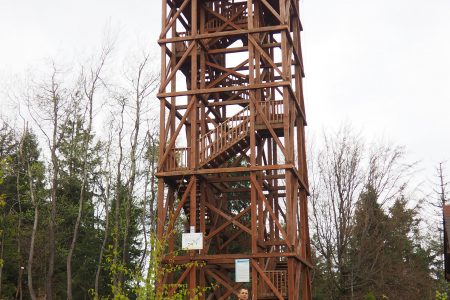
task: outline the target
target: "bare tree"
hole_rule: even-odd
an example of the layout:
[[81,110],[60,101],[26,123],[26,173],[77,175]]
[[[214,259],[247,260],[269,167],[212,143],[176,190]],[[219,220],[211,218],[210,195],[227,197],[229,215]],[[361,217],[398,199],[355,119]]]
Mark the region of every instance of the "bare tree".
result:
[[[118,101],[120,105],[120,121],[118,129],[118,137],[117,137],[119,153],[118,155],[118,159],[116,163],[116,178],[115,182],[114,213],[114,224],[113,235],[114,239],[113,254],[113,266],[117,265],[118,260],[119,248],[120,212],[121,200],[122,178],[123,147],[123,141],[124,119],[125,103],[124,99],[119,98]],[[119,284],[119,276],[115,273],[113,280],[113,284],[117,287]]]
[[[360,199],[361,195],[369,190],[381,207],[400,195],[408,181],[415,164],[405,164],[403,148],[380,143],[370,145],[352,131],[350,127],[343,127],[335,135],[324,135],[322,150],[316,155],[312,154],[309,168],[310,178],[311,229],[313,234],[312,243],[326,277],[325,281],[329,296],[333,299],[340,299],[341,295],[352,291],[356,266],[350,264],[356,263],[358,259],[349,257],[356,204]],[[382,251],[373,245],[372,250]]]
[[327,287],[330,295],[338,295],[343,283],[343,277],[338,275],[346,272],[347,251],[350,240],[352,218],[356,202],[363,185],[364,175],[362,163],[364,147],[360,138],[353,134],[345,127],[332,137],[324,136],[324,142],[323,149],[310,164],[310,180],[312,217],[311,218],[311,229],[313,233],[313,245],[318,253],[324,260],[329,279]]
[[[95,279],[94,287],[95,295],[99,295],[99,280],[102,267],[103,259],[108,239],[109,233],[110,235],[109,228],[110,223],[109,218],[109,211],[111,192],[111,188],[113,172],[111,165],[111,148],[112,146],[113,132],[110,128],[109,133],[108,142],[106,143],[105,156],[104,166],[102,171],[104,180],[101,184],[99,184],[101,191],[101,196],[100,196],[103,200],[105,219],[104,235],[102,243],[100,250]],[[109,127],[112,128],[112,126]]]
[[85,200],[85,195],[88,176],[88,155],[91,142],[93,118],[94,98],[98,89],[102,82],[101,76],[107,59],[111,51],[111,47],[108,46],[103,48],[98,61],[97,65],[89,70],[88,74],[82,73],[81,79],[84,96],[86,99],[85,104],[85,108],[87,111],[87,128],[84,134],[81,156],[82,158],[82,174],[77,217],[74,227],[71,244],[70,245],[66,261],[67,271],[67,298],[71,300],[73,299],[72,290],[72,259],[76,244],[83,211],[83,207]]
[[129,155],[130,165],[127,183],[126,205],[125,218],[125,226],[122,249],[122,264],[126,264],[128,260],[128,237],[130,224],[131,212],[133,205],[134,194],[137,178],[139,171],[138,161],[141,160],[144,149],[145,143],[140,143],[141,131],[141,122],[146,120],[142,118],[148,110],[149,95],[156,90],[159,79],[158,76],[149,70],[149,54],[146,54],[138,64],[136,70],[132,69],[132,74],[125,74],[129,83],[130,89],[126,90],[127,95],[123,95],[125,100],[127,97],[134,98],[132,106],[134,123],[132,129],[132,133],[130,137],[130,150]]
[[56,221],[57,215],[57,200],[58,178],[60,164],[58,154],[58,149],[63,138],[67,123],[70,120],[72,112],[72,93],[69,89],[65,88],[62,81],[59,77],[62,73],[53,62],[51,75],[49,80],[35,85],[27,99],[27,106],[31,117],[44,137],[50,154],[50,203],[51,207],[49,224],[48,229],[48,266],[46,278],[45,289],[46,296],[48,300],[53,299],[53,280],[55,268],[55,257],[56,253],[55,244]]

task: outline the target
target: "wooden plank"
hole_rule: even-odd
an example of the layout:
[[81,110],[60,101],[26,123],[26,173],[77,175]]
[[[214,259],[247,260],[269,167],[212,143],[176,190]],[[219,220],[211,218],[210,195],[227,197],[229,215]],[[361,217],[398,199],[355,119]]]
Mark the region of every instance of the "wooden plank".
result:
[[[262,253],[248,254],[226,254],[204,255],[195,255],[194,257],[185,255],[180,255],[175,257],[171,257],[170,260],[180,264],[191,262],[194,260],[197,261],[204,261],[208,264],[229,264],[234,263],[236,259],[261,259],[259,258],[269,259],[285,257],[292,257],[296,258],[298,262],[308,268],[313,269],[314,267],[311,263],[303,259],[294,252],[274,252],[266,253],[260,252]],[[168,259],[163,259],[163,262],[168,262]]]
[[[207,50],[208,54],[214,54],[233,53],[244,52],[248,51],[248,46],[243,46],[241,47],[231,47],[227,48],[211,49]],[[279,43],[268,43],[264,44],[259,45],[264,49],[271,48],[279,47],[282,45]]]
[[[171,110],[173,106],[167,99],[163,98],[161,98],[161,100],[165,100],[165,106],[170,110]],[[178,107],[179,106],[175,106],[175,114],[177,118],[181,120],[183,116],[177,111]],[[191,123],[186,121],[185,120],[186,124],[190,124]],[[186,107],[185,109],[187,108],[187,104],[185,107]]]
[[192,266],[191,266],[187,268],[182,274],[175,285],[169,290],[169,295],[173,295],[173,294],[178,286],[179,285],[184,281],[187,276],[187,275],[191,273]]
[[197,40],[208,39],[216,37],[226,37],[240,35],[244,36],[250,34],[255,33],[268,32],[272,32],[289,31],[288,25],[279,25],[277,26],[269,26],[252,29],[245,29],[229,31],[220,32],[212,33],[199,34],[195,36],[176,37],[170,38],[159,39],[158,42],[160,45],[168,43],[171,43],[183,41]]
[[[224,182],[231,182],[246,181],[250,181],[250,176],[230,176],[222,177],[204,176],[205,180],[206,180],[211,183]],[[279,179],[284,178],[284,174],[267,175],[261,174],[263,175],[258,175],[258,179],[262,180]]]
[[186,176],[193,175],[207,174],[230,173],[248,172],[255,171],[278,170],[287,170],[295,167],[291,164],[282,164],[280,165],[258,166],[241,167],[223,168],[208,169],[190,170],[175,171],[167,172],[157,172],[155,176],[159,177]]
[[[260,252],[262,253],[248,254],[213,254],[205,255],[197,254],[194,259],[190,256],[186,255],[181,255],[171,258],[175,262],[180,263],[194,260],[196,261],[204,261],[208,263],[215,264],[225,264],[234,263],[235,259],[248,259],[269,258],[294,257],[298,260],[301,261],[296,253],[292,252],[272,252],[266,253]],[[167,262],[167,260],[163,259],[163,262]]]
[[189,90],[169,93],[158,93],[156,97],[160,98],[175,97],[192,95],[207,94],[224,92],[233,91],[243,91],[261,89],[275,87],[282,87],[291,85],[289,81],[280,81],[278,82],[271,82],[267,83],[253,84],[238,86],[225,87],[215,88],[210,88],[193,90]]

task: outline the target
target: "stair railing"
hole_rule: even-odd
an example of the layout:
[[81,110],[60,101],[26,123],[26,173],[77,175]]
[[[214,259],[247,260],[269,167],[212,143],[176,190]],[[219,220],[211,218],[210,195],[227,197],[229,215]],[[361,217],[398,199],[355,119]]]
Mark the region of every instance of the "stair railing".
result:
[[242,138],[248,134],[249,128],[250,111],[248,106],[239,112],[218,125],[218,126],[199,138],[200,152],[200,162],[201,164],[205,163],[222,152],[226,148]]

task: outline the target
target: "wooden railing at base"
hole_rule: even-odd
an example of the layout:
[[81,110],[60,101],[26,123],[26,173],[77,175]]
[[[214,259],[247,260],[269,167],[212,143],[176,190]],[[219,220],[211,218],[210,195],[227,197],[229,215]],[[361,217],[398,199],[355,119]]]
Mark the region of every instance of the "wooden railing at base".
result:
[[[265,274],[273,284],[280,293],[280,294],[284,296],[287,295],[287,271],[285,270],[278,271],[278,270],[269,270],[264,271]],[[273,291],[266,285],[261,285],[262,289],[263,288],[260,292],[260,296],[263,298],[264,297],[269,297],[274,295]]]

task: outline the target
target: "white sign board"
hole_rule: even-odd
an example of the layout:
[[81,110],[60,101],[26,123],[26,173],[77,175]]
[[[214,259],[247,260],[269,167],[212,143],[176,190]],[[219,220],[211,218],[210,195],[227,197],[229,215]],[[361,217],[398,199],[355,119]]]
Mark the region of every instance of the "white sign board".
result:
[[203,249],[203,233],[183,233],[182,236],[182,249],[185,250],[199,250]]
[[250,260],[248,259],[236,259],[235,262],[235,282],[250,282]]

